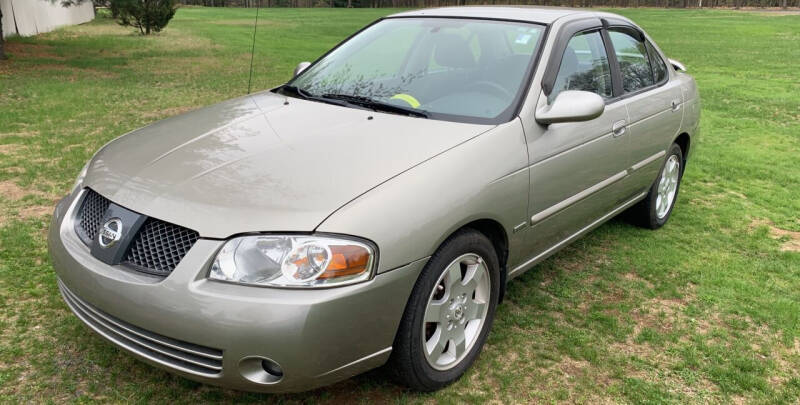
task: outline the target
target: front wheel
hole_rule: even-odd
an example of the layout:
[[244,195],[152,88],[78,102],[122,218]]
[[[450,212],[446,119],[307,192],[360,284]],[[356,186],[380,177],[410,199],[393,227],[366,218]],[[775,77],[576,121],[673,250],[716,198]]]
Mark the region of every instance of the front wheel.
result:
[[490,330],[499,296],[499,265],[497,255],[490,241],[482,234],[473,230],[466,230],[458,233],[448,239],[431,258],[423,270],[412,292],[393,347],[390,367],[399,382],[419,391],[431,391],[439,389],[457,380],[477,358]]
[[668,151],[666,159],[659,176],[651,187],[646,198],[632,208],[631,213],[635,221],[646,228],[655,229],[659,228],[665,224],[670,217],[676,201],[683,172],[683,157],[681,148],[676,144],[673,143]]

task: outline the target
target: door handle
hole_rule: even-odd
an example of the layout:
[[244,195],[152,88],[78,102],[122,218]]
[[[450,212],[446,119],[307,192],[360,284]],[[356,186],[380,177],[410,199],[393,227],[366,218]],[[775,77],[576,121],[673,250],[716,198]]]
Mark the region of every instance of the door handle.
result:
[[677,111],[680,109],[681,105],[681,100],[679,99],[673,99],[671,102],[671,107],[672,111]]
[[626,120],[620,120],[615,122],[614,122],[612,126],[612,131],[613,137],[618,137],[622,135],[626,132]]

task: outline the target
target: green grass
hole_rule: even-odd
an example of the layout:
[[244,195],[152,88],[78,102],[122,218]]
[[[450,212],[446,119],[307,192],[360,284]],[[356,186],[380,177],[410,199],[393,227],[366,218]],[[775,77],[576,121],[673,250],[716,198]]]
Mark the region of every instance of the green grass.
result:
[[[44,237],[54,201],[68,191],[77,172],[97,148],[116,136],[159,119],[246,93],[253,10],[184,8],[163,33],[146,39],[105,19],[32,38],[12,38],[7,46],[12,60],[0,63],[0,402],[196,402],[200,401],[361,402],[537,402],[726,403],[734,401],[785,403],[800,400],[800,160],[800,15],[772,16],[744,12],[640,9],[618,11],[640,23],[670,56],[684,62],[697,79],[703,99],[702,137],[689,164],[675,213],[667,226],[655,233],[614,220],[511,283],[484,352],[464,378],[441,392],[426,394],[409,393],[387,381],[380,370],[308,393],[286,396],[247,394],[194,383],[140,363],[89,331],[69,311],[58,295]],[[392,10],[313,10],[272,9],[261,13],[253,87],[260,89],[287,81],[296,62],[313,59],[364,24]]]

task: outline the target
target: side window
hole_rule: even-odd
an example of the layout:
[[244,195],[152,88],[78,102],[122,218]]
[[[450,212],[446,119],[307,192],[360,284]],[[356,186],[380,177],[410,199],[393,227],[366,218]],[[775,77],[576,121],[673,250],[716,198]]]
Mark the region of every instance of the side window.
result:
[[617,59],[619,63],[622,80],[623,90],[626,92],[634,92],[640,89],[650,86],[654,84],[653,76],[647,51],[644,43],[635,38],[627,32],[618,30],[611,29],[608,33],[614,48]]
[[650,57],[650,62],[653,69],[653,75],[656,84],[666,79],[667,75],[667,71],[666,64],[650,42],[648,41],[646,44],[648,53]]
[[549,103],[553,101],[560,92],[566,90],[579,90],[593,92],[605,98],[610,98],[612,94],[612,86],[609,63],[600,31],[593,31],[576,34],[569,42],[562,57],[560,68],[552,91],[548,98]]

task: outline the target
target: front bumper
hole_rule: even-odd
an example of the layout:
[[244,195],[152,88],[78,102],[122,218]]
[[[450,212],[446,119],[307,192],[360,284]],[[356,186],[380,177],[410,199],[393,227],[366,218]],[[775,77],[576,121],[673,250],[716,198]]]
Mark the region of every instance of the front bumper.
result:
[[[129,270],[120,266],[110,266],[94,258],[75,233],[72,226],[74,206],[78,197],[75,193],[58,203],[49,232],[49,249],[62,292],[68,305],[88,326],[113,343],[146,362],[194,380],[237,389],[264,392],[295,392],[330,384],[384,364],[389,357],[393,341],[408,298],[419,273],[427,260],[423,259],[377,276],[368,282],[337,288],[313,290],[291,290],[246,286],[210,281],[205,278],[209,264],[224,241],[200,239],[168,277],[160,278]],[[261,359],[268,359],[280,365],[284,374],[280,379],[266,378],[261,366]]]

